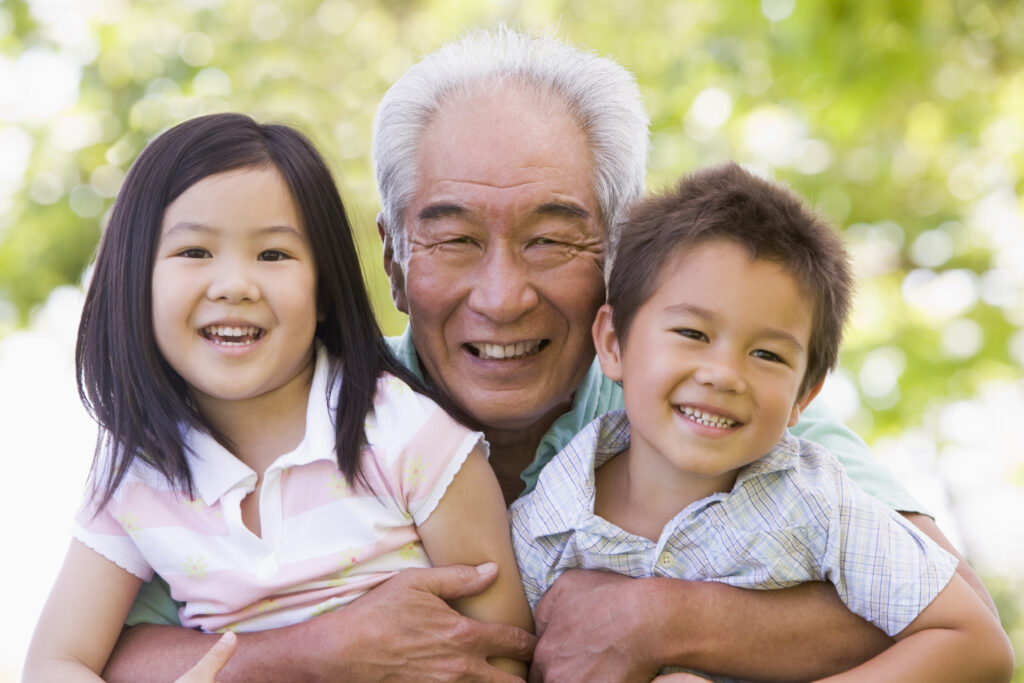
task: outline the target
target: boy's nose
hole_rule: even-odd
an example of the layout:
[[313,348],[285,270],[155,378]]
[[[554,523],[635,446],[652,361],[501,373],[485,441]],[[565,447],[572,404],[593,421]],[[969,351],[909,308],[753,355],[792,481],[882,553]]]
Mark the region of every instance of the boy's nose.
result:
[[695,373],[696,380],[700,383],[721,392],[740,393],[746,390],[746,384],[735,360],[724,354],[708,354],[705,360]]

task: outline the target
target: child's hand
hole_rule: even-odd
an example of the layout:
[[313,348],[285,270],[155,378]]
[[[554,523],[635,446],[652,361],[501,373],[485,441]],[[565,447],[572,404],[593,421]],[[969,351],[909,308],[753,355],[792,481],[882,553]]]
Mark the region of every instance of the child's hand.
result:
[[216,676],[234,653],[237,643],[237,636],[232,632],[228,630],[190,670],[177,679],[176,683],[216,683]]

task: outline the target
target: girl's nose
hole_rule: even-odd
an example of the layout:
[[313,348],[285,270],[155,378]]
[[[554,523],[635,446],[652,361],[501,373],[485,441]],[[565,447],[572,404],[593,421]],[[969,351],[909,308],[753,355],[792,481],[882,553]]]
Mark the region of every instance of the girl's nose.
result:
[[215,269],[207,290],[207,298],[214,301],[223,301],[229,303],[253,302],[260,299],[260,289],[255,279],[251,275],[248,268],[240,264],[232,264],[224,263]]

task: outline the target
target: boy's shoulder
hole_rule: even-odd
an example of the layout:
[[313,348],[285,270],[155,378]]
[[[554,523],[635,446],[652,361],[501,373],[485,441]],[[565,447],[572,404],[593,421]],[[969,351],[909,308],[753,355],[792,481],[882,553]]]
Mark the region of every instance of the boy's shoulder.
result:
[[582,510],[592,510],[595,491],[595,470],[629,446],[629,423],[622,409],[602,414],[583,427],[542,469],[533,490],[514,501],[509,511],[514,519],[534,515],[538,509],[544,510],[541,533],[558,533],[572,529]]

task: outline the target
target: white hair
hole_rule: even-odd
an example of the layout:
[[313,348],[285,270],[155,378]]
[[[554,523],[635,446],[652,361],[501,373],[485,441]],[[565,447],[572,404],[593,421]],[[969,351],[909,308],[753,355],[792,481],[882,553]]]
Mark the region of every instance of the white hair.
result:
[[406,265],[409,253],[402,216],[416,189],[418,147],[425,130],[453,92],[464,92],[473,87],[511,81],[536,90],[541,95],[563,101],[588,141],[594,165],[592,184],[604,220],[607,246],[612,247],[626,210],[642,195],[649,142],[649,123],[635,79],[629,71],[617,63],[549,37],[532,37],[503,25],[493,30],[472,32],[424,57],[393,84],[381,101],[374,120],[373,158],[384,223],[393,241],[396,262]]

